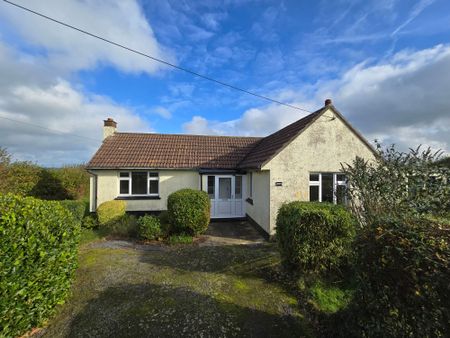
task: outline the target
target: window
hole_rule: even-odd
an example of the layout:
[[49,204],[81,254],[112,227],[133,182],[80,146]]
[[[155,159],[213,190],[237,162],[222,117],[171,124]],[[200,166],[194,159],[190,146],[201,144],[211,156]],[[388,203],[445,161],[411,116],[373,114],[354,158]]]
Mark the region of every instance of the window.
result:
[[140,171],[134,171],[132,172],[119,172],[119,191],[120,195],[150,196],[159,196],[159,174],[154,172]]
[[215,176],[207,176],[207,192],[209,196],[210,199],[215,199]]
[[242,176],[235,176],[235,199],[242,199]]
[[338,173],[310,173],[309,185],[310,201],[327,202],[337,204],[346,204],[347,200],[346,192],[347,184],[345,175]]
[[249,174],[248,191],[248,195],[251,199],[252,198],[253,192],[253,174],[251,171]]

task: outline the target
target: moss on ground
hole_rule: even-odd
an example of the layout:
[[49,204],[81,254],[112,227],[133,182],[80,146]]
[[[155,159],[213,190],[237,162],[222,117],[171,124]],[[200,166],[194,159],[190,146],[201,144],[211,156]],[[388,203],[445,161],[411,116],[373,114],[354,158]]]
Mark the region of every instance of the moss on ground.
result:
[[212,247],[182,246],[168,247],[163,250],[143,251],[132,249],[104,249],[83,247],[80,251],[80,263],[71,299],[61,308],[44,333],[44,337],[75,337],[98,336],[130,337],[147,336],[219,336],[294,337],[311,336],[309,325],[302,315],[297,296],[283,283],[278,254],[275,245],[268,243],[256,246],[216,246]]

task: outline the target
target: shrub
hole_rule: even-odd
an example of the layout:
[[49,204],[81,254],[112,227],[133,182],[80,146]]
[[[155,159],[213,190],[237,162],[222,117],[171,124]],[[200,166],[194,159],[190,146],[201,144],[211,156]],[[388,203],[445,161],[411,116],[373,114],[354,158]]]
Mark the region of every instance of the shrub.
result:
[[88,213],[88,204],[86,201],[80,200],[64,200],[59,202],[62,205],[66,208],[72,213],[76,220],[80,222],[80,224],[82,223],[83,219]]
[[172,245],[183,244],[189,244],[193,243],[193,237],[190,235],[182,234],[178,234],[180,235],[174,235],[170,236],[167,240],[168,244]]
[[80,227],[71,213],[58,202],[43,201],[29,197],[24,198],[9,194],[0,196],[0,331],[2,336],[12,337],[20,335],[32,328],[40,325],[54,313],[56,305],[63,303],[68,295],[71,283],[77,263],[77,253],[80,234]]
[[96,218],[93,216],[89,215],[85,217],[84,218],[81,224],[83,228],[88,229],[94,229],[98,227],[98,222]]
[[382,216],[398,218],[418,217],[427,214],[438,214],[450,210],[450,168],[436,164],[441,152],[433,152],[429,149],[421,151],[420,147],[407,153],[399,152],[392,146],[384,150],[377,144],[380,160],[375,162],[368,162],[360,158],[356,158],[353,163],[344,165],[343,170],[350,183],[348,192],[353,202],[350,206],[357,217],[361,226],[372,223]]
[[147,215],[140,217],[137,222],[138,224],[138,232],[140,237],[144,239],[153,240],[160,238],[162,234],[161,228],[160,219],[154,216]]
[[182,189],[169,195],[168,200],[168,216],[171,227],[172,230],[177,233],[185,233],[193,235],[197,235],[206,231],[210,220],[210,201],[207,192],[190,189]]
[[276,232],[279,248],[283,261],[289,265],[294,266],[306,272],[323,272],[328,271],[334,268],[338,268],[349,255],[350,251],[350,246],[355,234],[355,225],[354,220],[350,214],[343,207],[331,204],[322,203],[301,202],[297,201],[282,205],[278,212],[276,224]]
[[125,201],[119,200],[111,200],[113,201],[108,201],[101,204],[97,209],[97,216],[100,227],[110,226],[112,225],[125,215],[126,205]]
[[371,337],[433,337],[448,336],[450,332],[450,317],[448,309],[450,308],[450,226],[426,219],[399,220],[395,219],[382,219],[366,227],[356,239],[356,271],[358,278],[358,285],[350,317],[355,320],[351,326],[353,330],[358,328],[362,331],[353,335]]
[[133,215],[125,214],[113,223],[110,223],[106,229],[109,233],[109,234],[118,236],[123,237],[137,237],[138,233],[137,218]]

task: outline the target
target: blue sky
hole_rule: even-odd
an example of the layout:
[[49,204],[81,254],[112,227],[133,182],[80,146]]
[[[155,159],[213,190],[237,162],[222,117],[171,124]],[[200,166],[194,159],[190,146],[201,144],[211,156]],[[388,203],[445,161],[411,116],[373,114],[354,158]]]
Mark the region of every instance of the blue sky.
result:
[[[421,144],[449,151],[450,119],[450,2],[444,0],[312,1],[124,1],[114,0],[68,1],[44,0],[37,2],[15,0],[20,4],[184,67],[242,88],[311,110],[320,109],[325,98],[332,98],[337,108],[370,140],[377,138],[386,143],[396,143],[403,149]],[[307,114],[264,101],[192,76],[118,49],[31,15],[4,3],[0,3],[0,110],[1,116],[85,137],[54,133],[0,118],[0,146],[5,146],[18,158],[53,166],[87,161],[100,143],[102,119],[110,116],[116,119],[121,131],[133,131],[238,135],[266,135]]]

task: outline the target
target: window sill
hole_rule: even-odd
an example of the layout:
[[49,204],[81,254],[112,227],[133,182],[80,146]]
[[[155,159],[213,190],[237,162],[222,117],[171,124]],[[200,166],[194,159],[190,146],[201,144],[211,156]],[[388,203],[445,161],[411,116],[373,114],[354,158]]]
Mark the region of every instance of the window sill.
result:
[[116,200],[159,200],[162,198],[159,196],[119,196],[114,199]]
[[253,205],[253,199],[251,198],[247,198],[246,201],[248,203],[252,205]]

